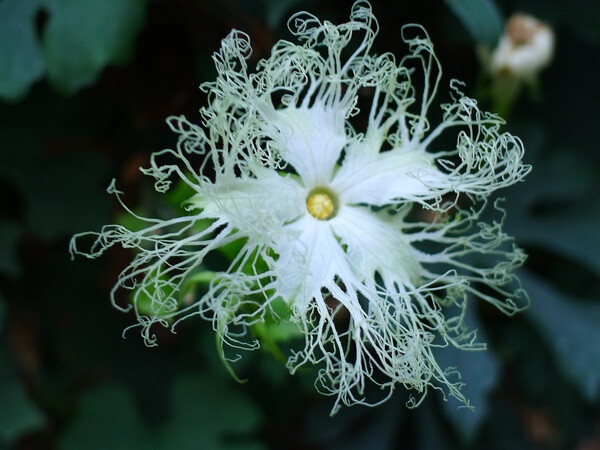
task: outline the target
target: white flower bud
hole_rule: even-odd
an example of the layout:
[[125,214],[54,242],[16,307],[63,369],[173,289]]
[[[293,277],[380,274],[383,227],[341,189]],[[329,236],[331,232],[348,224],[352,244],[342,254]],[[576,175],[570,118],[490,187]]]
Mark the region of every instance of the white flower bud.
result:
[[490,69],[493,75],[511,75],[518,78],[529,78],[533,77],[550,63],[554,50],[554,33],[550,26],[529,15],[518,13],[512,16],[506,24],[505,31],[492,55],[490,63]]

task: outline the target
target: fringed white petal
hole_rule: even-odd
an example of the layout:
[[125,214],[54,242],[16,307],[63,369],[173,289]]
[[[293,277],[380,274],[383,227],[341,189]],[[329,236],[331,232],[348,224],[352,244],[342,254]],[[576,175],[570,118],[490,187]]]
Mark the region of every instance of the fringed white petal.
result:
[[275,282],[277,294],[301,310],[305,312],[308,304],[320,291],[322,287],[331,284],[338,273],[348,273],[345,255],[342,248],[335,238],[328,223],[324,221],[320,221],[308,215],[306,215],[299,220],[286,227],[286,237],[281,239],[274,249],[278,256],[273,268],[276,276]]
[[282,175],[271,169],[255,169],[258,174],[258,178],[237,178],[221,179],[216,183],[203,187],[203,191],[192,199],[190,203],[193,208],[202,208],[205,217],[223,219],[244,234],[251,237],[259,242],[266,242],[287,223],[296,219],[306,212],[305,204],[306,190],[292,177],[288,175]]
[[309,108],[303,108],[289,107],[272,112],[267,119],[271,121],[268,126],[274,130],[272,134],[275,138],[283,159],[293,167],[300,176],[304,184],[308,188],[324,185],[330,180],[337,161],[347,140],[344,131],[344,112],[338,107],[325,105],[317,101]]
[[402,225],[402,218],[399,214],[391,215],[386,212],[375,213],[364,207],[343,206],[336,217],[330,221],[332,230],[346,248],[346,256],[353,271],[361,280],[371,279],[375,277],[376,272],[393,275],[394,279],[409,280],[418,280],[420,271],[420,266],[412,248],[403,234]]
[[330,186],[339,194],[341,203],[357,204],[361,203],[379,206],[388,205],[394,203],[398,200],[405,201],[416,201],[433,198],[439,196],[439,190],[431,187],[439,184],[445,175],[434,166],[431,156],[422,151],[415,150],[405,151],[400,149],[393,150],[375,154],[368,152],[353,151],[344,161],[342,165],[336,173]]

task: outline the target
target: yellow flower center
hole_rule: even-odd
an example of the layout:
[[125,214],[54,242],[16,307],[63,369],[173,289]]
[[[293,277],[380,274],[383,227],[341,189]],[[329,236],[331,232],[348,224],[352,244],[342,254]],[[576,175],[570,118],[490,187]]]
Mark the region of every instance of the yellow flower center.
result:
[[324,188],[316,188],[310,192],[306,200],[307,209],[310,214],[317,219],[322,220],[327,220],[334,216],[337,209],[336,198],[331,192]]

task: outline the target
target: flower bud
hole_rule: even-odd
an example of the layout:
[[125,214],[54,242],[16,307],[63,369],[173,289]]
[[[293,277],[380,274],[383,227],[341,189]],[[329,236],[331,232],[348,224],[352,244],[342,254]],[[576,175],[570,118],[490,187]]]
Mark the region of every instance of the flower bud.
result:
[[552,28],[547,24],[531,16],[519,13],[512,16],[506,24],[505,31],[491,57],[490,70],[493,75],[506,75],[524,79],[533,77],[550,63],[554,50],[554,34]]

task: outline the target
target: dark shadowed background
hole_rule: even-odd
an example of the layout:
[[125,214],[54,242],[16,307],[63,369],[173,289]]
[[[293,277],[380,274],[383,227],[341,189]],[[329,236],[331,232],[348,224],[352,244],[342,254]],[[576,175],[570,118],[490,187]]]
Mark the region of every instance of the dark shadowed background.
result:
[[219,361],[210,323],[191,319],[175,333],[158,330],[159,347],[146,348],[135,330],[122,339],[122,330],[136,320],[113,309],[107,297],[118,273],[132,256],[125,250],[115,250],[96,261],[69,258],[68,243],[72,234],[126,219],[115,199],[104,191],[114,177],[128,204],[150,215],[166,206],[137,168],[146,165],[151,152],[174,145],[176,139],[165,123],[166,116],[184,114],[192,121],[198,120],[198,109],[206,100],[197,85],[215,77],[211,56],[232,27],[249,33],[253,46],[252,64],[266,56],[276,39],[289,38],[285,22],[291,13],[304,9],[335,23],[347,21],[352,1],[320,0],[0,0],[0,449],[362,449],[600,449],[600,49],[600,3],[596,0],[524,0],[370,1],[381,28],[374,51],[406,54],[399,30],[407,22],[421,23],[428,30],[445,72],[441,100],[451,77],[467,82],[466,92],[490,109],[489,83],[476,55],[476,44],[496,42],[506,18],[518,10],[534,15],[553,26],[557,41],[555,59],[534,87],[525,89],[507,114],[507,129],[524,139],[527,161],[535,167],[524,183],[502,192],[507,210],[506,229],[530,255],[520,277],[532,300],[529,310],[512,319],[480,304],[473,319],[491,348],[486,353],[445,353],[441,361],[461,369],[475,413],[445,402],[434,390],[417,410],[406,409],[407,394],[400,388],[391,400],[377,408],[351,407],[330,418],[332,399],[318,395],[312,385],[315,373],[311,368],[292,376],[266,349],[246,354],[234,369],[249,382],[237,385]]

